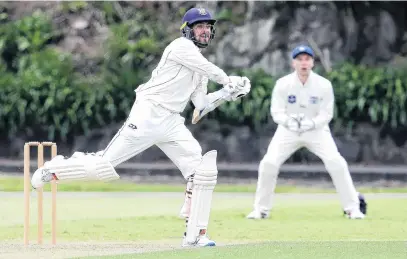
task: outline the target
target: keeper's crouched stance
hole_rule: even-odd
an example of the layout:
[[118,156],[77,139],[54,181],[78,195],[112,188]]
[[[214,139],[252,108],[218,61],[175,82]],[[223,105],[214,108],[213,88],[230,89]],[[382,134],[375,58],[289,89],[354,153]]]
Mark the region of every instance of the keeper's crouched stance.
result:
[[[221,69],[209,61],[201,54],[201,50],[209,45],[215,34],[214,25],[216,21],[204,8],[192,8],[184,16],[181,29],[182,36],[174,40],[167,46],[157,67],[152,73],[150,80],[136,89],[136,100],[125,123],[105,149],[94,154],[88,154],[77,152],[68,158],[57,156],[35,172],[31,182],[34,188],[42,187],[46,183],[56,178],[59,182],[71,180],[79,181],[84,180],[94,180],[109,181],[119,179],[119,175],[114,171],[116,166],[126,161],[154,145],[161,149],[173,162],[179,169],[187,182],[186,204],[186,230],[184,234],[182,246],[215,246],[215,242],[208,238],[207,231],[213,191],[217,182],[218,173],[216,164],[217,152],[213,150],[203,155],[201,146],[184,124],[185,120],[181,115],[190,100],[196,109],[203,112],[193,119],[193,123],[199,121],[206,112],[212,110],[225,101],[234,101],[246,95],[251,90],[250,79],[237,76],[229,76]],[[207,85],[209,80],[224,86],[215,92],[207,93]]]
[[366,203],[362,195],[358,194],[353,183],[346,161],[339,152],[331,134],[329,124],[334,114],[334,92],[331,82],[311,70],[314,65],[314,52],[309,46],[300,45],[293,50],[292,57],[292,63],[295,71],[277,80],[276,84],[273,90],[270,110],[274,121],[279,125],[271,141],[266,154],[261,161],[258,170],[258,180],[254,205],[254,210],[246,217],[250,219],[258,219],[267,218],[273,206],[273,198],[280,167],[296,150],[304,147],[319,157],[323,162],[332,179],[341,201],[342,209],[349,219],[364,219],[366,212]]

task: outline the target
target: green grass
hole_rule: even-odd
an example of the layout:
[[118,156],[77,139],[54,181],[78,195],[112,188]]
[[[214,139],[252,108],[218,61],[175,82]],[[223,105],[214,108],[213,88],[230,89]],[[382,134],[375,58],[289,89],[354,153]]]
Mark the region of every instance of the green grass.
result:
[[223,247],[195,250],[160,252],[147,253],[135,255],[136,254],[112,256],[85,257],[88,259],[92,258],[125,259],[136,259],[140,258],[147,259],[188,259],[192,258],[197,259],[215,258],[220,259],[250,258],[257,259],[285,259],[302,258],[325,259],[330,258],[341,259],[345,259],[349,258],[354,259],[380,259],[378,258],[387,259],[391,258],[395,259],[399,258],[404,259],[407,251],[405,242],[272,242],[272,243]]
[[[250,212],[252,199],[246,198],[233,199],[219,198],[214,201],[214,208],[211,218],[210,235],[215,239],[219,239],[223,242],[274,241],[344,240],[348,239],[399,240],[407,239],[407,208],[399,208],[401,204],[407,200],[375,200],[369,202],[371,217],[362,222],[346,221],[341,215],[339,203],[335,201],[296,201],[288,200],[276,207],[271,219],[262,221],[249,221],[244,219],[245,215]],[[104,241],[108,240],[123,241],[142,241],[175,238],[182,235],[184,228],[183,222],[176,217],[181,204],[182,200],[173,198],[126,198],[104,198],[98,201],[94,198],[59,198],[59,239],[69,241]],[[0,240],[18,240],[21,236],[22,230],[21,219],[15,218],[15,212],[22,209],[15,206],[10,206],[10,201],[1,201],[2,208],[9,207],[14,213],[3,215],[0,224]],[[45,221],[50,223],[48,213]],[[45,229],[49,233],[50,229],[48,224]],[[33,229],[32,234],[34,239],[36,230]],[[10,223],[5,225],[4,220]],[[45,206],[48,211],[50,206]]]
[[[259,221],[245,220],[245,215],[250,212],[253,200],[252,195],[235,194],[235,198],[223,193],[215,193],[208,234],[221,245],[227,245],[239,243],[243,245],[188,250],[182,249],[147,253],[140,255],[135,254],[118,256],[98,256],[93,258],[164,258],[168,259],[199,258],[225,258],[230,259],[249,258],[346,258],[404,258],[406,251],[407,236],[407,198],[376,198],[368,195],[368,217],[364,220],[348,220],[343,217],[338,199],[307,199],[307,196],[277,197],[274,210],[270,219]],[[58,243],[103,242],[145,244],[170,244],[178,248],[184,228],[184,221],[176,217],[184,199],[182,194],[163,195],[144,193],[107,193],[95,195],[60,193],[58,197]],[[3,193],[0,197],[0,244],[13,242],[21,243],[23,230],[23,196],[16,193]],[[49,242],[50,232],[50,200],[47,194],[44,205],[45,242]],[[36,215],[32,212],[30,237],[33,241],[36,236]],[[34,193],[31,202],[31,210],[36,212],[36,199]]]
[[[58,191],[63,192],[67,191],[72,192],[120,192],[183,192],[185,187],[183,183],[177,184],[143,184],[133,183],[126,181],[116,181],[108,183],[88,181],[90,182],[67,182],[58,185]],[[332,188],[320,188],[290,185],[277,185],[276,193],[333,193],[336,191]],[[12,192],[23,191],[23,177],[8,177],[0,176],[0,191]],[[256,189],[255,184],[241,184],[237,185],[219,184],[215,187],[215,192],[245,192],[254,193]],[[396,188],[378,187],[363,187],[357,189],[363,193],[407,193],[407,187]],[[50,185],[46,185],[43,190],[50,191]]]

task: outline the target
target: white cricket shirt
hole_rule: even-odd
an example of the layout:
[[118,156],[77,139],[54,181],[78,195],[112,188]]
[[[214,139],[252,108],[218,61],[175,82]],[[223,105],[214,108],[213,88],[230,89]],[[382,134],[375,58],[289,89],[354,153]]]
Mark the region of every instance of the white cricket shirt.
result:
[[149,100],[173,112],[180,113],[184,110],[196,88],[201,84],[205,84],[202,88],[206,88],[207,81],[205,77],[213,81],[223,85],[228,83],[229,79],[226,73],[221,69],[206,59],[201,53],[198,47],[190,40],[184,37],[180,37],[171,42],[166,48],[159,63],[152,73],[149,81],[139,86],[135,91],[137,96],[137,100]]
[[307,81],[304,85],[299,81],[296,71],[277,80],[276,84],[273,90],[271,100],[271,107],[270,111],[274,121],[280,125],[285,125],[289,117],[289,115],[294,114],[296,115],[303,114],[308,118],[314,120],[316,128],[327,127],[333,116],[334,110],[334,94],[332,85],[330,81],[314,72],[311,72]]

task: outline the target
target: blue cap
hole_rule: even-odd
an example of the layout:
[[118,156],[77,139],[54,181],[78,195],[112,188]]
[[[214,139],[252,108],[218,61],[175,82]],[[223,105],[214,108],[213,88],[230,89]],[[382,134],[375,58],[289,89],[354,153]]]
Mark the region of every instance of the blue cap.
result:
[[314,57],[314,53],[312,49],[309,46],[305,45],[298,45],[292,52],[292,58],[294,59],[300,54],[307,54],[312,57]]

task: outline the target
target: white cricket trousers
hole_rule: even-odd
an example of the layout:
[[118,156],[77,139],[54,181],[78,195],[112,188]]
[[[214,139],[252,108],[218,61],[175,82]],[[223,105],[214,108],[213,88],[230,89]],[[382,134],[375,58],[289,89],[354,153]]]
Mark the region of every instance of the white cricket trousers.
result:
[[258,180],[254,206],[254,209],[268,213],[272,207],[273,196],[275,189],[280,167],[294,152],[303,147],[306,148],[320,158],[324,164],[333,181],[334,186],[339,194],[342,205],[344,210],[350,210],[359,208],[359,201],[357,192],[355,188],[349,171],[347,162],[339,152],[330,132],[329,128],[324,128],[311,131],[305,132],[300,135],[289,130],[279,125],[269,145],[267,152],[260,163],[258,173]]
[[179,168],[185,179],[194,173],[194,169],[200,164],[202,157],[202,151],[201,146],[184,124],[185,119],[180,114],[172,112],[148,100],[136,100],[126,121],[105,149],[103,153],[103,157],[107,157],[114,167],[126,161],[154,145],[158,146],[173,162]]

